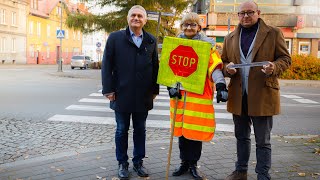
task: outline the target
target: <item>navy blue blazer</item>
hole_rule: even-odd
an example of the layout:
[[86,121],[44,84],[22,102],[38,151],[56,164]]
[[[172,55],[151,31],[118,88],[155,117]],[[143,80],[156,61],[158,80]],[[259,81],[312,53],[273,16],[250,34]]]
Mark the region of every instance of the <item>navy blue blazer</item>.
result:
[[103,55],[101,72],[102,76],[102,94],[105,94],[115,92],[116,101],[110,101],[110,108],[119,112],[145,112],[153,108],[153,95],[159,94],[159,86],[156,82],[158,73],[159,65],[156,38],[149,33],[148,33],[143,30],[143,40],[140,49],[135,45],[130,34],[129,27],[125,30],[122,30],[111,33],[108,38]]

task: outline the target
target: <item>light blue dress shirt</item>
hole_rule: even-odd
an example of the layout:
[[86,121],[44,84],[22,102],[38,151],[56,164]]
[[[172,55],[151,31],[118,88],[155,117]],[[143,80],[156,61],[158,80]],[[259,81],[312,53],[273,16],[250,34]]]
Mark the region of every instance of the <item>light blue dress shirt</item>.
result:
[[130,28],[129,28],[132,39],[135,44],[139,49],[142,43],[143,37],[143,32],[140,32],[142,33],[138,36],[137,36],[132,32]]

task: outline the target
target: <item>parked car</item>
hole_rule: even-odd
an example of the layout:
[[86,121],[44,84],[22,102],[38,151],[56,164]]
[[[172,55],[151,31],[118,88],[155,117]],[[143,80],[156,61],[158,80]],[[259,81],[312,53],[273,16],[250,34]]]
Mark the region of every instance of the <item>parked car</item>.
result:
[[73,57],[72,55],[71,62],[71,69],[78,68],[83,69],[87,69],[91,63],[95,62],[94,61],[91,57],[83,55],[74,55]]

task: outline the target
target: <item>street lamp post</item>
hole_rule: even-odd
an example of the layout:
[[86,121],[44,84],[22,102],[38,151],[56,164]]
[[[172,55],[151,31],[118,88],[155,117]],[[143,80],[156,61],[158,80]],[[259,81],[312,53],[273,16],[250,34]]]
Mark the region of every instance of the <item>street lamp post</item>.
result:
[[[58,71],[58,72],[62,72],[62,38],[60,38],[60,47],[59,51],[60,49],[59,56]],[[62,30],[62,2],[63,4],[62,0],[58,1],[60,2],[60,30]]]

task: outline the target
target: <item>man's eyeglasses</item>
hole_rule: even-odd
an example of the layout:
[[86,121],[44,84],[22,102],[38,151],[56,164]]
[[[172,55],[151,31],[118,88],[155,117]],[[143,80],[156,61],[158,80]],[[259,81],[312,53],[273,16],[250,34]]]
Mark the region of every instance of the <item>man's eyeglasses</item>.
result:
[[190,26],[192,28],[196,28],[198,25],[199,24],[193,23],[188,24],[190,23],[185,23],[182,25],[184,28],[188,28]]
[[244,12],[238,12],[238,16],[240,17],[244,17],[246,15],[249,17],[253,16],[255,12],[256,11],[248,11]]

